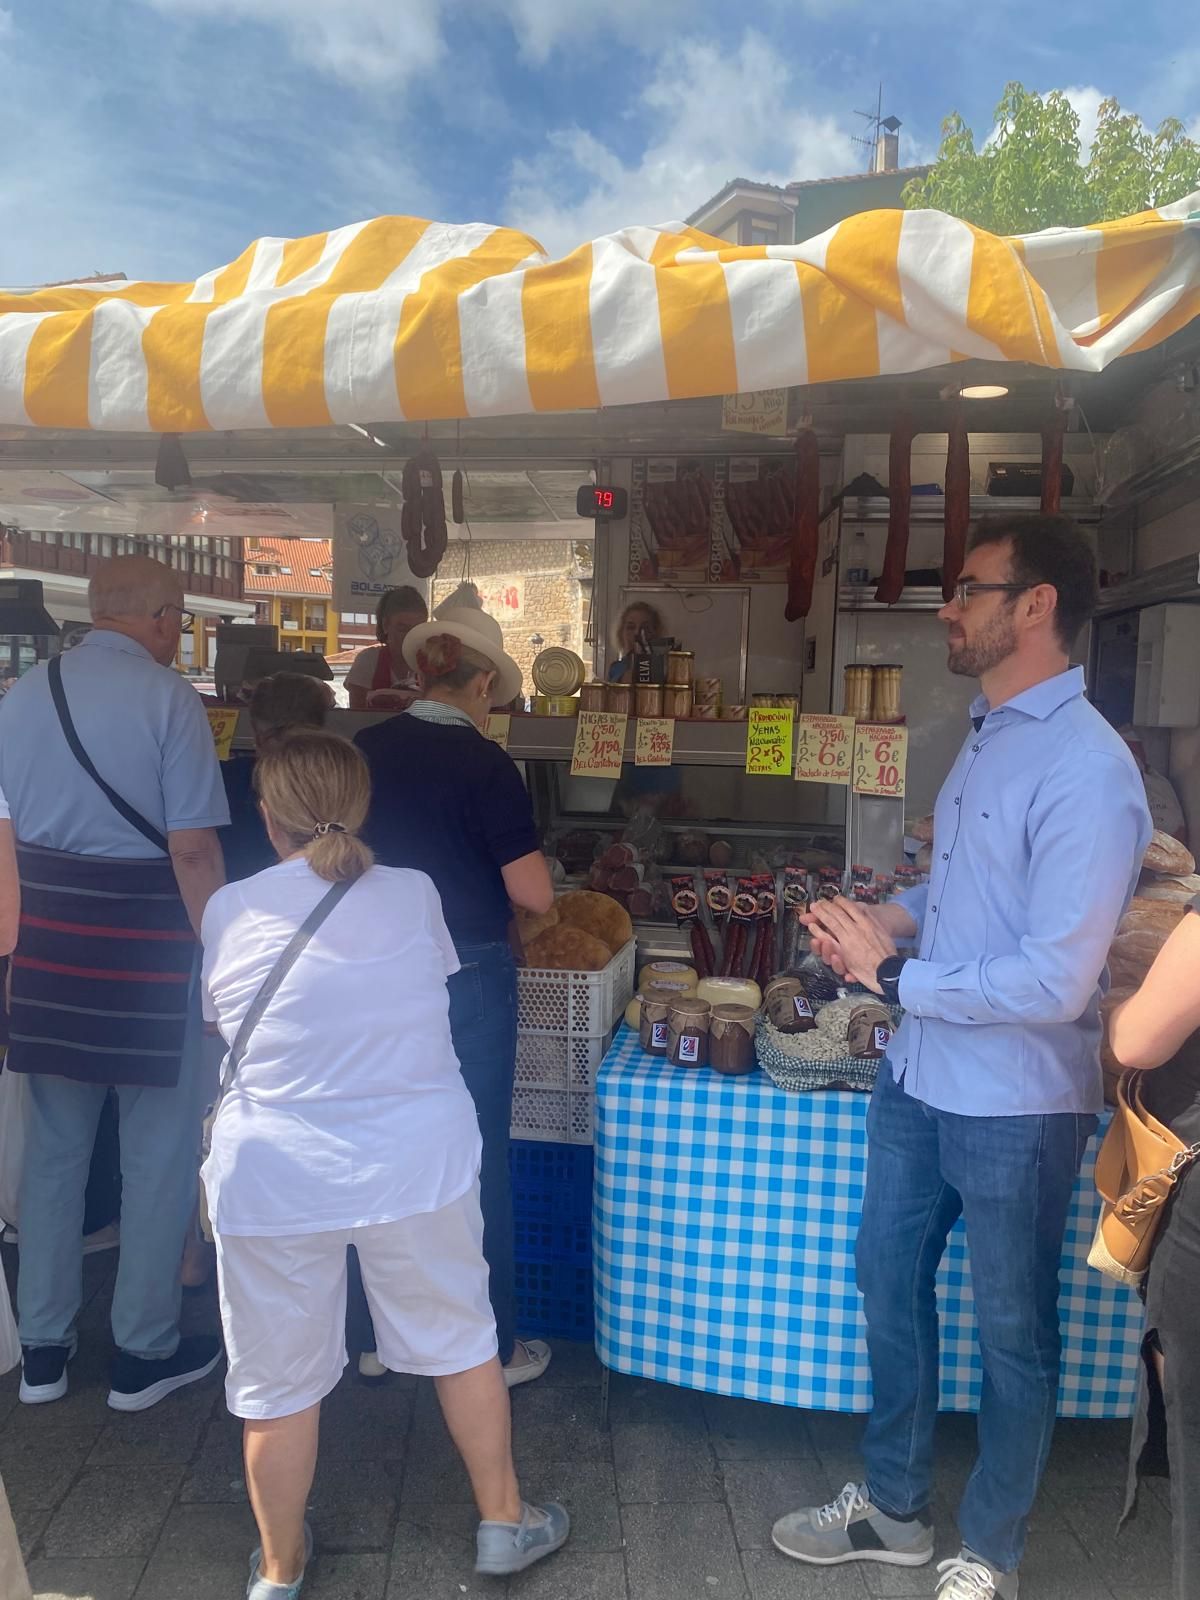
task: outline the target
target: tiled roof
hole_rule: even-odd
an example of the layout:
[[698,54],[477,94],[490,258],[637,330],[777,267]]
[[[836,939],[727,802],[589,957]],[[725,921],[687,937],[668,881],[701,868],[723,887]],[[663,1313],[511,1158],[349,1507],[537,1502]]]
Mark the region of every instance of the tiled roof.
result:
[[[245,591],[247,596],[269,596],[330,599],[332,595],[332,550],[331,541],[275,538],[261,538],[245,545]],[[269,575],[257,572],[256,566],[275,566],[279,571]]]
[[837,185],[849,182],[860,182],[873,179],[902,177],[913,179],[925,176],[932,169],[927,165],[881,170],[876,170],[810,180],[799,180],[787,184],[787,193],[792,194],[815,187]]

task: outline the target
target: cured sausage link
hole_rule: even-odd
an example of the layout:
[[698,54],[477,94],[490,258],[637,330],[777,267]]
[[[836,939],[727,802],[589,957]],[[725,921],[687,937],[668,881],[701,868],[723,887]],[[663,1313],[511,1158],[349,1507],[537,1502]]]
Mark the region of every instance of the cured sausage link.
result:
[[811,428],[802,428],[796,437],[797,465],[795,503],[785,616],[787,621],[794,622],[806,617],[811,607],[819,540],[820,506],[820,458],[818,438]]
[[950,423],[945,488],[943,582],[943,599],[948,602],[953,596],[965,559],[966,541],[970,519],[970,474],[969,437],[965,422],[957,410]]
[[874,598],[877,603],[892,605],[901,597],[904,587],[911,519],[911,457],[914,432],[911,417],[904,413],[897,422],[891,434],[889,454],[889,519],[885,555],[881,576]]

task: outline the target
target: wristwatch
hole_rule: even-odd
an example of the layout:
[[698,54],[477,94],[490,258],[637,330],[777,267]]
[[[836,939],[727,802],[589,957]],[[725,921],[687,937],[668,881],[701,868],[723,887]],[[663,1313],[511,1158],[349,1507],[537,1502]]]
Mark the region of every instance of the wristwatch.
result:
[[900,975],[909,958],[897,954],[887,957],[878,964],[875,977],[882,991],[882,996],[886,1003],[896,1006],[900,1005],[899,990]]

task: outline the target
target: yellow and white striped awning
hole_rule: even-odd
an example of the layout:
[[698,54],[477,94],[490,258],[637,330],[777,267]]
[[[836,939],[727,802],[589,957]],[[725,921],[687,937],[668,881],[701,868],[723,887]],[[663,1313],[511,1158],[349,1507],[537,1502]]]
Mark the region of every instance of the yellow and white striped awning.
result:
[[190,283],[119,282],[0,293],[0,423],[52,428],[169,432],[459,418],[571,410],[904,373],[971,356],[1094,373],[1125,353],[1149,347],[1200,314],[1200,194],[1169,207],[1105,225],[1002,240],[939,212],[880,211],[858,215],[798,246],[734,247],[681,225],[628,228],[551,261],[530,237],[510,229],[385,217],[297,240],[260,239],[231,264]]

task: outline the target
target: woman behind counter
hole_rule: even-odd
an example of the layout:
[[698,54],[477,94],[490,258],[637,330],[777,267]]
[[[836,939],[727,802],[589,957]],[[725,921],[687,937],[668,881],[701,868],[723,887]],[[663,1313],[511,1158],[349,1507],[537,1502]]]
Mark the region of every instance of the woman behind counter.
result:
[[379,601],[376,616],[376,633],[380,645],[360,651],[345,678],[350,710],[403,710],[415,695],[417,686],[414,674],[404,655],[404,642],[412,629],[426,622],[429,615],[425,600],[414,587],[405,586],[387,590]]
[[609,682],[620,683],[632,681],[634,655],[640,634],[644,630],[649,640],[663,637],[663,623],[659,612],[646,601],[634,601],[627,605],[621,615],[614,634],[614,642],[619,657],[609,667],[608,676]]
[[[1200,1162],[1184,1171],[1156,1241],[1145,1285],[1147,1316],[1142,1377],[1132,1439],[1126,1517],[1135,1513],[1140,1477],[1169,1469],[1173,1526],[1174,1593],[1178,1600],[1194,1600],[1200,1593]],[[1200,922],[1199,898],[1162,948],[1140,990],[1115,1008],[1109,1020],[1109,1046],[1121,1065],[1146,1071],[1143,1092],[1146,1109],[1188,1146],[1200,1138]]]
[[[509,1144],[517,1023],[516,969],[507,934],[513,906],[541,914],[553,906],[553,890],[525,788],[514,762],[482,733],[490,707],[510,703],[521,690],[521,670],[505,652],[499,624],[477,607],[446,604],[438,607],[438,619],[412,630],[405,642],[405,658],[420,674],[420,696],[405,714],[361,731],[356,738],[372,773],[372,800],[366,835],[381,864],[425,871],[436,885],[462,970],[449,980],[451,1032],[463,1077],[476,1106],[483,1145],[481,1183],[484,1241],[501,1358],[509,1387],[542,1376],[551,1355],[545,1343],[515,1338],[515,1278]],[[368,1352],[360,1370],[377,1376]]]

